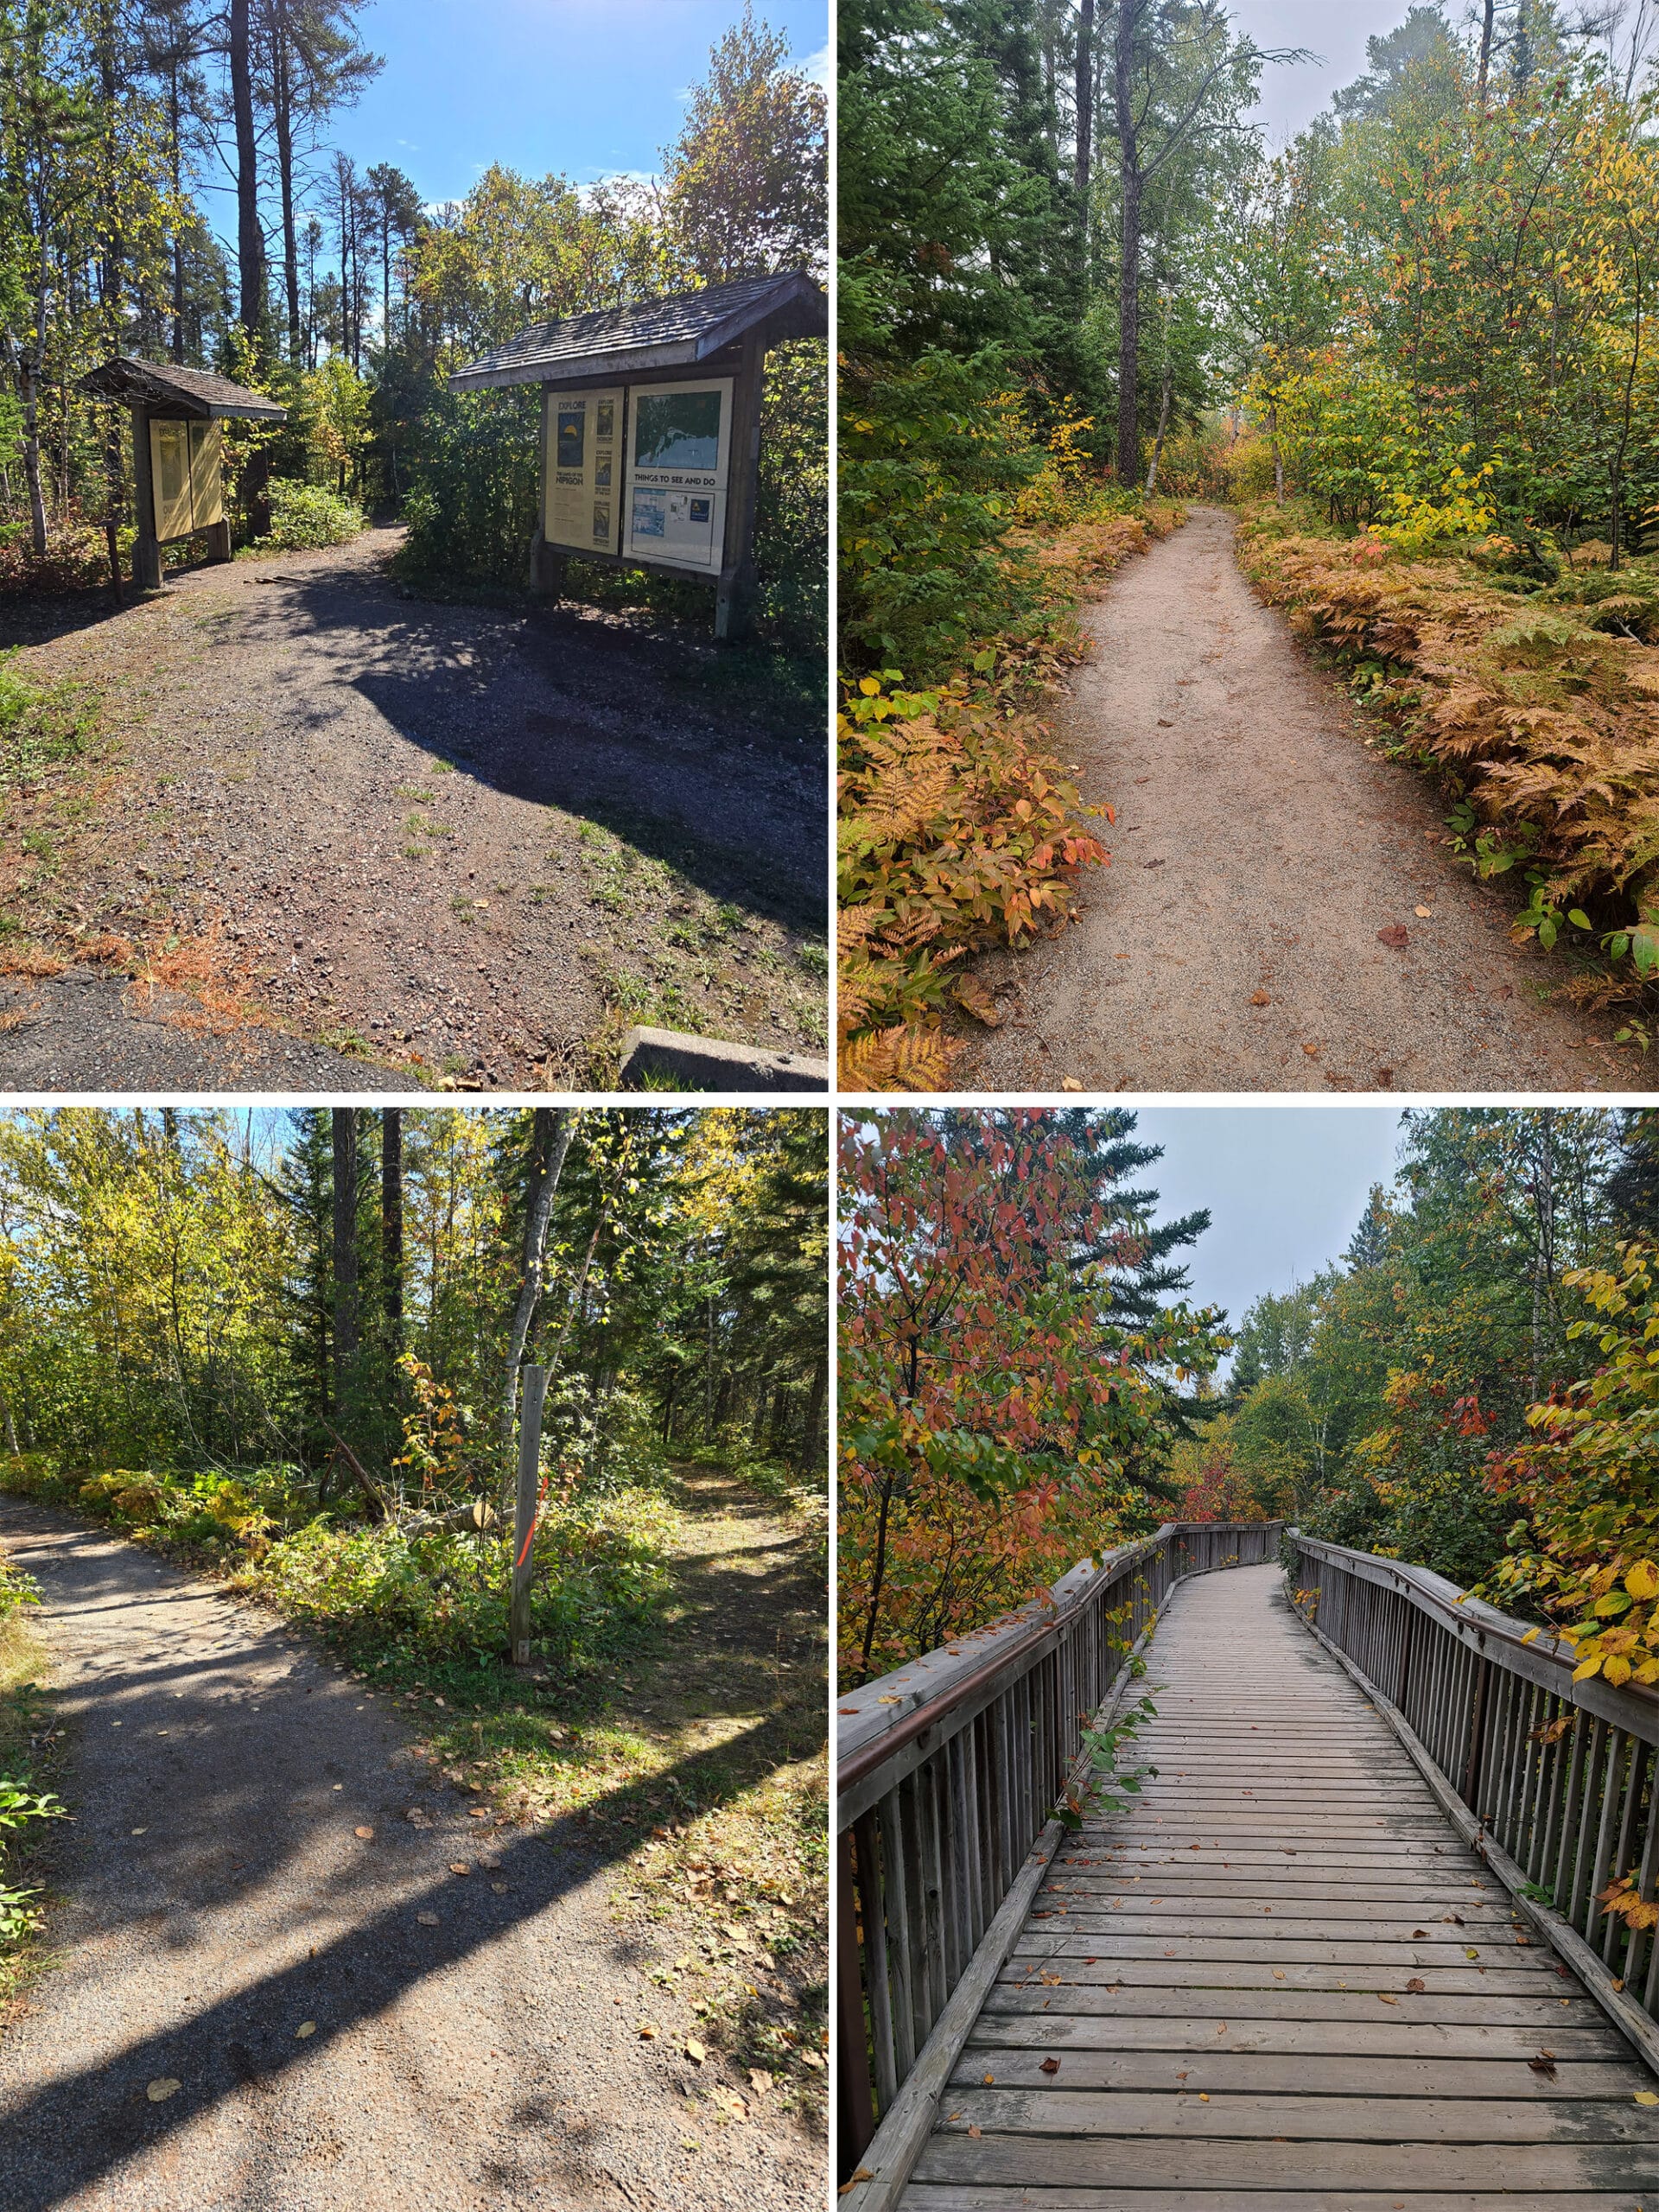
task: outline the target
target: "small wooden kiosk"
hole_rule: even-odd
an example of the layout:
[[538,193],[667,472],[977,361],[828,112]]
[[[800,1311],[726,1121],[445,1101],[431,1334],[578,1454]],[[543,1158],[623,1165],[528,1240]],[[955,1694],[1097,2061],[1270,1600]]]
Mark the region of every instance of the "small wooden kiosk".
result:
[[286,410],[276,402],[210,372],[117,357],[80,378],[79,388],[92,396],[127,404],[131,407],[137,533],[133,555],[133,582],[139,590],[161,588],[162,546],[204,532],[210,560],[228,561],[232,556],[229,523],[224,513],[220,423],[225,419],[247,419],[279,423],[286,420]]
[[531,585],[558,597],[571,556],[606,564],[709,577],[715,585],[715,636],[739,636],[746,625],[754,582],[753,556],[765,354],[787,340],[828,336],[827,297],[810,276],[798,272],[720,284],[625,308],[605,310],[538,324],[448,378],[457,392],[537,382],[543,388],[541,503],[531,556]]

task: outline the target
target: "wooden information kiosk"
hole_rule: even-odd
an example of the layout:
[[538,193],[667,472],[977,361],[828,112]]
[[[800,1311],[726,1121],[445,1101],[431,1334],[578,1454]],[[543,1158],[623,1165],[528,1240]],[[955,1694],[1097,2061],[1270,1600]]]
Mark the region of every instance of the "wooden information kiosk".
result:
[[139,590],[161,588],[162,546],[204,533],[210,561],[231,559],[230,524],[223,507],[221,422],[228,418],[283,423],[287,412],[279,404],[212,372],[118,356],[81,378],[79,387],[89,395],[129,405],[132,415],[137,532],[133,557],[133,582]]
[[827,297],[813,278],[798,272],[721,284],[626,308],[605,310],[536,325],[448,379],[457,392],[537,382],[543,388],[540,513],[531,551],[531,584],[557,598],[569,557],[708,578],[715,584],[715,636],[741,635],[752,601],[762,385],[766,353],[789,340],[828,336]]

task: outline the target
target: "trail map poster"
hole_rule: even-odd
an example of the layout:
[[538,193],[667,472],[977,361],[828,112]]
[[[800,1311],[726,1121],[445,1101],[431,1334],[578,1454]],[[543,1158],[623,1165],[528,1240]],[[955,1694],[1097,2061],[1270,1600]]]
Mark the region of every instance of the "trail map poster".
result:
[[729,461],[732,378],[634,387],[631,417],[626,551],[639,558],[707,573],[719,572],[723,551],[725,498]]
[[162,543],[180,539],[223,520],[221,426],[218,422],[152,417],[149,423],[150,458],[155,534]]
[[622,456],[623,392],[616,390],[550,392],[547,397],[544,541],[572,550],[616,553],[619,550],[619,486]]

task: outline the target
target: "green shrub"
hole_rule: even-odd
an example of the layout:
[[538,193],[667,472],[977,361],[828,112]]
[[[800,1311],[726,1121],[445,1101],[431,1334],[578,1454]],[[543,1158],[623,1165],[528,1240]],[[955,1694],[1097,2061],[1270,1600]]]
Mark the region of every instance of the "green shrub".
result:
[[539,489],[538,440],[540,396],[536,389],[437,396],[423,427],[424,443],[414,486],[404,507],[408,535],[393,563],[395,573],[417,587],[497,592],[526,588],[530,546],[536,524]]
[[28,1606],[38,1605],[41,1599],[38,1584],[31,1576],[10,1565],[0,1553],[0,1626]]
[[273,478],[269,486],[271,526],[269,534],[255,541],[260,549],[282,551],[316,549],[348,542],[369,527],[361,510],[328,488],[289,479]]
[[[378,1657],[391,1649],[412,1658],[480,1662],[505,1652],[512,1548],[507,1537],[445,1530],[411,1534],[393,1526],[341,1529],[318,1519],[278,1543],[238,1580],[292,1617],[315,1624],[334,1640]],[[635,1489],[600,1500],[549,1508],[537,1535],[531,1608],[532,1637],[566,1671],[592,1661],[616,1626],[647,1613],[667,1586],[662,1554],[671,1523],[670,1510],[656,1491]]]

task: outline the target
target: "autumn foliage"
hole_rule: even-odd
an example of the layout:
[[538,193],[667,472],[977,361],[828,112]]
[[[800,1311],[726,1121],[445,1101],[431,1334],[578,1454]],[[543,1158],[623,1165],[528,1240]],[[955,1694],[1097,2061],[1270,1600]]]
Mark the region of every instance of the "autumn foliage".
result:
[[1293,628],[1331,651],[1353,671],[1353,690],[1394,727],[1401,755],[1437,773],[1459,806],[1452,823],[1458,848],[1481,878],[1514,873],[1533,893],[1516,930],[1551,945],[1565,930],[1598,931],[1624,976],[1643,977],[1659,963],[1659,931],[1649,931],[1649,913],[1659,918],[1659,580],[1643,569],[1570,571],[1551,592],[1519,601],[1463,559],[1406,559],[1380,537],[1344,542],[1277,535],[1259,526],[1246,535],[1246,566],[1267,601],[1289,610]]
[[1215,1357],[1211,1317],[1176,1306],[1160,1318],[1156,1334],[1113,1319],[1108,1274],[1114,1252],[1133,1265],[1134,1231],[1105,1241],[1106,1261],[1078,1268],[1069,1255],[1104,1224],[1082,1160],[1052,1115],[1020,1109],[950,1117],[906,1110],[845,1120],[841,1157],[841,1446],[839,1616],[844,1679],[860,1682],[1029,1599],[1083,1557],[1154,1525],[1161,1517],[1136,1475],[1166,1438],[1171,1421],[1160,1376],[1207,1367]]
[[1659,1335],[1659,1251],[1647,1240],[1621,1243],[1616,1265],[1574,1271],[1565,1279],[1586,1299],[1592,1313],[1571,1325],[1569,1336],[1593,1340],[1602,1362],[1592,1373],[1528,1410],[1534,1437],[1494,1463],[1489,1480],[1500,1495],[1513,1496],[1523,1516],[1511,1532],[1512,1551],[1492,1574],[1492,1595],[1529,1596],[1575,1648],[1575,1681],[1598,1676],[1613,1685],[1659,1683],[1659,1367],[1653,1363],[1653,1343]]

